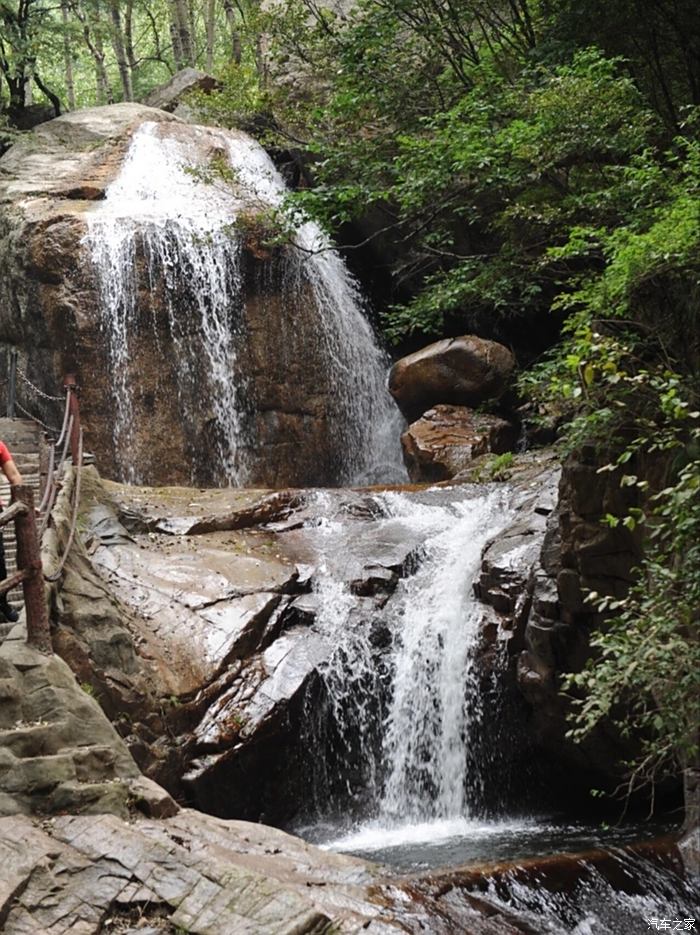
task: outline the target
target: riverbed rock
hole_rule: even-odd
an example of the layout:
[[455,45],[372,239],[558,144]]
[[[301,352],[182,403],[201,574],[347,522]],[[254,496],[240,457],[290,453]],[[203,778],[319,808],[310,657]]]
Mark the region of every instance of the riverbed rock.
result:
[[413,421],[433,406],[443,404],[474,407],[489,399],[497,399],[504,393],[515,366],[515,358],[508,348],[496,342],[469,335],[446,339],[434,343],[397,361],[390,372],[389,389],[407,419]]
[[[40,827],[21,817],[0,819],[1,888],[3,929],[8,935],[69,930],[90,935],[105,932],[177,931],[203,935],[311,933],[329,927],[334,919],[339,931],[357,931],[382,913],[365,895],[373,874],[368,866],[351,858],[326,856],[328,873],[324,873],[315,850],[283,833],[254,826],[231,825],[191,812],[165,822],[144,821],[128,824],[110,815],[87,817],[65,816]],[[357,907],[343,909],[343,902],[355,894]],[[392,924],[375,931],[399,931]]]
[[493,415],[477,413],[467,407],[447,405],[437,405],[423,414],[421,418],[414,422],[401,437],[404,456],[410,479],[414,482],[433,482],[451,479],[467,468],[472,459],[488,452],[499,454],[512,450],[518,438],[518,428],[505,420]]
[[163,821],[138,817],[126,822],[113,815],[63,815],[39,822],[22,815],[0,818],[0,915],[6,935],[40,935],[63,932],[79,935],[161,935],[176,932],[186,935],[316,935],[331,931],[340,935],[402,935],[429,932],[433,935],[532,935],[539,923],[558,926],[566,919],[599,918],[594,906],[580,902],[581,890],[615,910],[615,920],[638,919],[638,895],[649,899],[649,885],[660,899],[668,898],[690,910],[691,889],[683,877],[682,861],[674,838],[664,838],[610,851],[597,849],[525,859],[492,862],[407,875],[343,854],[320,849],[266,825],[222,820],[187,809]]

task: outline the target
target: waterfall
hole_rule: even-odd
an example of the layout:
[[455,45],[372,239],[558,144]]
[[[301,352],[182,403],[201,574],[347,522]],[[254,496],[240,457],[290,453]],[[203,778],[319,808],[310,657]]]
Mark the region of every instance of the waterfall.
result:
[[[87,217],[86,245],[98,283],[102,331],[106,340],[114,400],[113,431],[118,471],[123,479],[136,483],[142,479],[131,454],[135,420],[140,417],[136,401],[138,330],[151,327],[164,352],[169,349],[177,363],[175,386],[163,379],[156,394],[165,399],[176,393],[182,426],[192,424],[204,407],[214,426],[216,477],[221,484],[239,485],[259,481],[255,431],[256,388],[251,377],[246,322],[245,229],[251,218],[263,219],[279,210],[287,192],[283,180],[262,147],[242,133],[179,124],[146,122],[136,130],[119,173]],[[386,388],[387,362],[366,319],[359,287],[317,223],[303,220],[292,233],[285,266],[285,287],[292,293],[311,292],[315,309],[315,340],[322,345],[325,377],[335,389],[327,417],[329,448],[339,452],[333,483],[359,483],[403,478],[398,438],[401,420]],[[277,338],[282,324],[269,321],[270,342]],[[157,307],[166,309],[167,323],[157,322]]]
[[482,779],[480,758],[473,746],[473,728],[482,714],[475,655],[483,609],[474,596],[473,584],[477,576],[484,547],[503,523],[506,506],[503,491],[497,490],[475,500],[458,501],[435,516],[435,507],[422,507],[420,514],[398,494],[385,495],[393,511],[408,521],[426,523],[428,533],[421,562],[416,572],[402,582],[390,617],[396,641],[392,698],[385,724],[384,759],[389,769],[379,812],[393,822],[465,818],[478,802]]
[[[370,498],[377,513],[371,524],[375,539],[383,544],[405,540],[414,551],[409,567],[386,606],[375,609],[371,618],[352,619],[357,602],[348,583],[357,573],[358,556],[364,546],[358,525],[336,515],[327,493],[317,494],[315,504],[324,517],[313,534],[317,553],[316,594],[319,607],[315,625],[336,649],[322,673],[330,714],[350,765],[362,763],[364,806],[370,820],[361,833],[373,830],[384,837],[394,829],[428,823],[451,826],[477,816],[485,766],[474,736],[483,712],[476,654],[483,610],[472,592],[483,548],[511,518],[507,489],[499,488],[477,495],[471,487],[447,491],[435,489],[416,494],[385,492]],[[372,649],[371,628],[380,625],[390,633],[386,684],[382,681]]]

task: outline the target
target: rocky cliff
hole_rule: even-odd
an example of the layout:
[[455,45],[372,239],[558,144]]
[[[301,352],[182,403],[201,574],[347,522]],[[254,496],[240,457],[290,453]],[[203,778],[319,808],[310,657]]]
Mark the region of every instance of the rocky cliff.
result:
[[[269,245],[270,221],[284,190],[263,150],[243,134],[192,126],[166,112],[136,104],[121,104],[72,113],[44,124],[12,147],[0,161],[0,346],[19,348],[21,367],[42,390],[54,394],[66,372],[78,373],[87,443],[105,476],[159,483],[263,483],[269,485],[328,483],[371,470],[369,447],[378,424],[394,408],[383,388],[383,361],[341,261],[326,247],[316,256],[313,230],[302,230],[305,246]],[[54,402],[28,394],[20,384],[19,403],[52,426],[61,418]]]

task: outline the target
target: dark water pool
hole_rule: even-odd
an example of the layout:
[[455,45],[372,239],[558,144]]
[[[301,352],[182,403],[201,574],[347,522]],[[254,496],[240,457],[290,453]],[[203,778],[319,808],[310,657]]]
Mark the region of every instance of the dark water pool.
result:
[[599,847],[608,848],[650,839],[675,830],[673,826],[654,823],[623,824],[610,826],[561,822],[550,816],[528,818],[486,821],[462,818],[391,826],[369,823],[344,831],[333,825],[317,825],[296,830],[300,835],[325,849],[351,854],[391,866],[408,873],[419,872],[435,868],[539,856],[565,852],[577,852]]

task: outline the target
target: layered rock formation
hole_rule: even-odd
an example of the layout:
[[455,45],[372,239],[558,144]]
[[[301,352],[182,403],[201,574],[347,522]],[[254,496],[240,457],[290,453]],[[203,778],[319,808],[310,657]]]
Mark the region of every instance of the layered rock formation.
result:
[[489,452],[497,455],[513,450],[518,438],[518,430],[513,424],[496,416],[477,413],[467,407],[438,405],[422,414],[421,418],[412,423],[401,438],[405,461],[411,481],[443,481],[454,477],[467,469],[473,459]]
[[[568,458],[558,473],[537,493],[538,505],[525,522],[519,521],[500,535],[484,554],[482,572],[476,587],[479,598],[492,610],[485,620],[485,663],[489,669],[488,641],[505,642],[510,660],[503,689],[513,717],[521,720],[520,735],[540,754],[538,769],[548,773],[553,790],[563,789],[562,801],[584,799],[589,788],[616,789],[625,772],[624,763],[636,749],[604,720],[581,744],[568,739],[570,705],[561,690],[561,674],[581,670],[590,655],[589,634],[605,620],[584,597],[591,589],[603,594],[625,595],[632,580],[632,569],[641,556],[639,535],[622,527],[610,528],[599,521],[604,511],[624,518],[635,494],[619,486],[618,476],[598,472],[593,452],[582,451]],[[539,456],[535,453],[516,462],[511,481],[520,486],[527,478],[527,458]],[[560,786],[558,775],[567,779]]]

